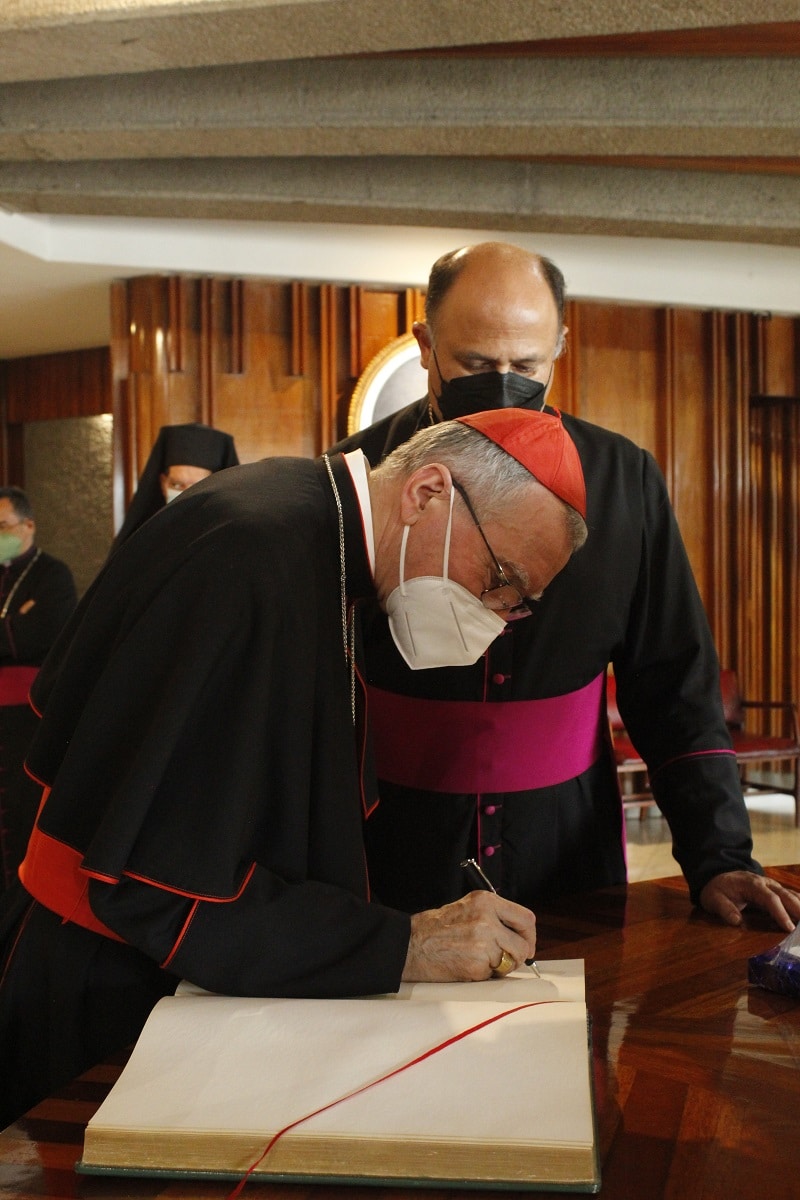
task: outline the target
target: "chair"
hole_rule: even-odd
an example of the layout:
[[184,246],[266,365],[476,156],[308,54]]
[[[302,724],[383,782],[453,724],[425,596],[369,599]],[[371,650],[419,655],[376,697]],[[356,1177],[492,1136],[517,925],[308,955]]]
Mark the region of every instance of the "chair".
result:
[[[800,828],[800,730],[798,724],[798,708],[797,703],[771,700],[745,700],[740,693],[736,671],[724,669],[719,673],[724,715],[730,733],[743,787],[772,792],[782,792],[793,795],[795,803],[795,826]],[[607,711],[612,744],[624,806],[640,805],[640,818],[644,816],[644,809],[655,802],[649,787],[646,766],[627,734],[617,707],[615,677],[610,673],[607,678]],[[784,714],[784,736],[773,736],[751,732],[745,728],[745,710],[780,711]],[[748,766],[765,763],[788,763],[793,769],[793,784],[788,787],[754,780],[747,775]]]
[[[736,671],[724,668],[721,672],[721,686],[724,715],[730,732],[743,786],[759,790],[792,794],[795,802],[795,826],[800,828],[800,732],[798,728],[798,712],[796,703],[786,701],[745,699],[741,696]],[[751,732],[745,728],[746,710],[767,711],[781,711],[784,717],[784,736],[779,737]],[[756,781],[747,776],[747,769],[755,763],[784,763],[793,767],[793,784],[789,787]]]
[[623,808],[639,806],[639,818],[644,819],[646,808],[656,803],[650,788],[646,765],[636,750],[626,731],[616,703],[616,684],[614,675],[610,672],[607,677],[607,712],[611,741],[619,782]]

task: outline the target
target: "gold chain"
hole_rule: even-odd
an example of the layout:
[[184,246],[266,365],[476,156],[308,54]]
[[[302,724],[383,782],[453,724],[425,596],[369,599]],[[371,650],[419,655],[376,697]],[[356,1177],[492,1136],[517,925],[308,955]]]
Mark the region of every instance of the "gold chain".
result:
[[13,585],[0,612],[0,620],[6,619],[13,598],[21,584],[38,559],[41,553],[41,549],[37,548],[35,554]]

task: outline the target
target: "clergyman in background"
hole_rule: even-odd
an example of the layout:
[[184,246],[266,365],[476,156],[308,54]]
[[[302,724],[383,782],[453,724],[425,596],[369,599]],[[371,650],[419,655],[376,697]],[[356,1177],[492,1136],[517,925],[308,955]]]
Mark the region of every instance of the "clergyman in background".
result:
[[148,519],[192,485],[222,469],[240,464],[233,437],[225,432],[200,423],[161,426],[122,524],[113,542],[113,550],[120,545]]
[[[528,619],[511,623],[474,667],[412,672],[394,647],[384,615],[374,610],[363,629],[381,802],[366,824],[365,837],[373,890],[384,902],[409,911],[450,902],[465,890],[462,860],[475,857],[498,891],[531,908],[562,894],[624,883],[626,876],[623,818],[615,765],[606,734],[605,671],[613,663],[620,714],[649,771],[654,796],[673,833],[673,851],[696,903],[734,925],[748,903],[765,909],[788,931],[800,916],[800,897],[765,877],[753,857],[749,819],[721,705],[718,658],[663,478],[653,457],[622,436],[564,413],[563,422],[577,447],[586,479],[590,528],[588,543],[556,579]],[[551,261],[510,243],[487,242],[446,253],[432,267],[426,299],[426,320],[413,325],[429,384],[425,397],[337,445],[336,450],[362,448],[373,465],[422,428],[483,409],[544,409],[555,365],[565,343],[563,274]]]
[[4,892],[14,884],[41,798],[41,788],[24,771],[24,758],[39,721],[28,700],[29,690],[45,657],[76,605],[76,589],[69,566],[35,545],[36,528],[33,509],[26,493],[16,486],[0,487],[0,883]]

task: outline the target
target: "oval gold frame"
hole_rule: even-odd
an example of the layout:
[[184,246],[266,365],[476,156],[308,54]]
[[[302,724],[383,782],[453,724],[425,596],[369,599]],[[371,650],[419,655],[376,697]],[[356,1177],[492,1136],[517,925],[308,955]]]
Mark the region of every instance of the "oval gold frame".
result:
[[[347,432],[349,436],[367,428],[374,421],[374,413],[380,394],[393,374],[419,354],[419,346],[412,332],[396,337],[374,356],[363,371],[356,384],[348,407]],[[409,402],[420,397],[410,397]]]

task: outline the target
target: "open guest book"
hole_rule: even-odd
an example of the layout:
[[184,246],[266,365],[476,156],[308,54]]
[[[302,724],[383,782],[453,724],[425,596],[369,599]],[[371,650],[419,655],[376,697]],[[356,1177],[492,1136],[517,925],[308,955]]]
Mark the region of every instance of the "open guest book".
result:
[[237,1178],[252,1170],[252,1178],[283,1181],[593,1191],[600,1187],[582,959],[540,963],[541,979],[523,968],[502,979],[470,984],[404,984],[396,995],[336,1000],[238,998],[207,993],[185,986],[155,1006],[123,1072],[87,1128],[79,1171]]

